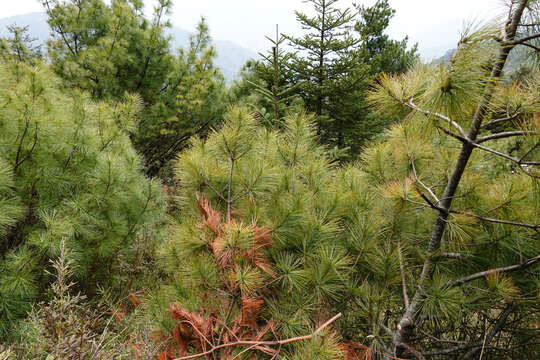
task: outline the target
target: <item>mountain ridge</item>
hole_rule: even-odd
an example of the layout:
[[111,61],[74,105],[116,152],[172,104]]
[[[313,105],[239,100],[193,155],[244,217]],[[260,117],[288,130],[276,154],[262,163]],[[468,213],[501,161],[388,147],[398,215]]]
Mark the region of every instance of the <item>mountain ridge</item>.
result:
[[[236,80],[243,65],[249,60],[258,56],[256,52],[245,48],[231,41],[211,39],[216,49],[218,55],[215,60],[215,64],[220,68],[225,78],[229,81]],[[5,37],[9,35],[7,28],[9,25],[28,26],[30,37],[35,39],[38,44],[43,45],[50,36],[50,29],[47,23],[47,17],[45,13],[41,12],[34,12],[26,14],[17,15],[0,19],[0,37]],[[175,50],[189,46],[189,36],[193,33],[177,26],[172,26],[167,33],[172,36],[171,47]]]

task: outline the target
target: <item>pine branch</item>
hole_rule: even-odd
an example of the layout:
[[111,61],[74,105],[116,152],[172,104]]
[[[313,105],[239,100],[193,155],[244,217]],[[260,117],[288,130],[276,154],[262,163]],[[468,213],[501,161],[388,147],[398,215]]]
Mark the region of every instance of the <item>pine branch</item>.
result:
[[521,45],[534,49],[536,52],[540,52],[540,48],[531,44],[527,43],[522,43]]
[[414,104],[412,98],[408,103],[401,100],[391,94],[389,95],[404,106],[421,113],[429,117],[435,117],[444,121],[448,123],[458,130],[462,137],[466,137],[463,129],[458,123],[454,121],[450,118],[442,114],[434,112],[429,111],[421,108]]
[[501,139],[510,137],[519,136],[534,135],[539,134],[535,131],[512,131],[508,132],[498,133],[483,137],[477,139],[475,143],[479,144],[483,142],[497,139]]
[[540,255],[532,258],[520,264],[504,267],[496,268],[473,274],[459,279],[451,284],[450,287],[460,286],[468,282],[491,275],[496,273],[511,272],[524,269],[531,266],[540,260]]
[[540,161],[523,161],[524,159],[523,158],[519,159],[512,156],[484,146],[478,144],[478,143],[471,141],[470,144],[471,145],[477,148],[493,154],[511,161],[521,166],[522,165],[533,165],[535,166],[540,165]]
[[494,218],[490,218],[464,211],[451,209],[446,209],[433,203],[433,202],[417,189],[417,191],[422,198],[428,204],[424,204],[407,199],[405,200],[415,204],[426,206],[438,211],[446,216],[450,214],[458,214],[476,218],[483,221],[515,226],[529,228],[535,230],[540,229],[540,224],[530,224],[505,220],[498,219]]
[[439,204],[440,202],[439,198],[437,197],[435,193],[420,180],[417,174],[414,159],[412,159],[411,162],[413,173],[414,176],[417,183],[418,183],[430,194],[435,201],[435,204]]
[[271,341],[254,341],[244,340],[228,343],[222,344],[215,346],[208,350],[197,354],[181,357],[173,360],[184,360],[193,359],[209,355],[220,349],[224,348],[242,346],[251,346],[255,347],[270,346],[282,346],[289,343],[301,341],[310,339],[317,335],[327,327],[342,316],[341,312],[330,319],[318,328],[312,333],[308,335],[300,336],[287,339],[283,340]]
[[518,117],[520,115],[517,113],[511,116],[506,116],[508,117],[493,120],[487,123],[482,125],[481,128],[487,128],[496,124],[503,122],[512,120]]
[[519,45],[531,40],[538,38],[540,38],[540,33],[535,33],[537,34],[533,34],[520,39],[509,42],[506,42],[505,45],[511,45],[509,46]]

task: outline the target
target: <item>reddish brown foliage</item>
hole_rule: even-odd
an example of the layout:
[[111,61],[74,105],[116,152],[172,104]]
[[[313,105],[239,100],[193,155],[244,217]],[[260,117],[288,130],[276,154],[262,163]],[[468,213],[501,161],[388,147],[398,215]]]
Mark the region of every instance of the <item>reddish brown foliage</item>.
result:
[[140,298],[139,298],[137,293],[131,293],[133,294],[129,294],[128,298],[132,305],[135,307],[139,306],[141,303],[142,302]]
[[261,310],[264,304],[264,300],[260,298],[254,298],[256,299],[251,298],[243,297],[242,302],[241,316],[240,325],[249,327],[254,330],[256,330],[258,326],[257,325],[257,321]]
[[390,355],[373,349],[365,345],[355,342],[350,342],[342,344],[341,347],[345,355],[345,360],[373,360],[373,354],[376,353],[381,355],[385,358],[388,358],[394,360],[408,360],[401,358],[395,357]]
[[201,198],[197,194],[198,205],[205,218],[203,225],[207,227],[217,235],[219,235],[221,226],[221,213],[213,209],[210,204],[209,200]]

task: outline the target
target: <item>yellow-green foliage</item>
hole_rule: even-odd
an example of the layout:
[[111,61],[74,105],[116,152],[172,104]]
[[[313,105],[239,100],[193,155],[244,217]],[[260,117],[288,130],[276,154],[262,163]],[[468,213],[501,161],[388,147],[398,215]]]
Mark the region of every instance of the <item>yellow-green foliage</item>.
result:
[[[443,189],[440,185],[446,180],[458,154],[460,144],[437,129],[438,122],[422,114],[411,114],[401,123],[390,128],[381,141],[366,148],[359,163],[340,167],[330,161],[325,149],[316,144],[310,117],[303,113],[287,115],[284,131],[270,131],[261,125],[243,108],[231,108],[222,127],[204,140],[194,138],[191,148],[180,154],[176,167],[178,184],[177,201],[181,211],[161,252],[165,271],[170,279],[161,292],[161,306],[168,302],[178,302],[191,311],[202,309],[226,317],[229,303],[242,296],[261,297],[265,300],[264,317],[277,321],[280,336],[286,337],[309,333],[316,319],[343,312],[339,327],[342,340],[353,339],[370,346],[375,353],[385,351],[384,343],[390,339],[380,324],[397,320],[403,305],[403,284],[411,295],[424,260],[436,213],[419,194],[428,194],[422,184],[432,187],[433,193],[440,197]],[[449,326],[519,293],[530,293],[539,280],[516,274],[496,280],[478,280],[469,286],[459,287],[448,286],[454,280],[480,270],[517,263],[536,255],[540,240],[528,229],[481,221],[465,214],[451,214],[434,277],[427,287],[421,310],[426,321],[424,327],[434,329],[444,323]],[[527,223],[538,221],[538,191],[534,180],[517,170],[490,167],[491,155],[478,152],[473,155],[454,202],[456,208],[471,213]],[[241,258],[236,258],[237,267],[231,273],[223,274],[215,256],[214,233],[203,225],[204,218],[197,204],[198,199],[209,199],[211,206],[221,213],[220,221],[225,224],[229,200],[235,230],[224,237],[223,249],[247,249],[253,246],[248,224],[255,223],[271,230],[272,247],[266,250],[273,273],[246,264]],[[324,346],[316,349],[309,344],[298,344],[288,349],[285,356],[293,358],[303,351],[325,352]],[[234,319],[242,308],[236,302],[228,319]],[[446,252],[458,252],[462,258],[442,258]],[[384,96],[382,87],[373,96]],[[404,78],[415,78],[415,74],[405,74]],[[479,303],[470,304],[470,299],[478,299]],[[239,284],[232,292],[230,284]]]
[[0,338],[16,319],[28,310],[32,301],[46,298],[46,286],[49,280],[45,273],[49,259],[58,256],[60,241],[65,239],[74,268],[75,276],[82,290],[91,294],[95,293],[97,285],[120,286],[126,278],[125,264],[135,261],[137,251],[134,247],[135,239],[146,233],[161,232],[156,226],[163,218],[164,210],[161,185],[143,176],[141,162],[129,139],[129,131],[135,129],[140,102],[136,96],[126,96],[124,102],[113,105],[92,102],[87,96],[76,91],[66,95],[58,89],[58,81],[45,64],[33,66],[3,60],[0,64],[0,80],[3,85],[0,91],[0,192]]

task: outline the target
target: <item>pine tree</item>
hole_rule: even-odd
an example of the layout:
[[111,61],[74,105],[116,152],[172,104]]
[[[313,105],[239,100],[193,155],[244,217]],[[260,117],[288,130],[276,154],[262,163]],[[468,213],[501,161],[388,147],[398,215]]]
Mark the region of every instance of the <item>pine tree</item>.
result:
[[17,61],[1,61],[0,77],[4,85],[0,91],[3,106],[0,110],[0,207],[2,211],[0,218],[0,337],[15,336],[15,322],[27,312],[34,301],[46,299],[49,279],[45,272],[49,264],[48,259],[58,256],[60,242],[64,239],[74,265],[74,274],[80,289],[90,296],[95,294],[99,285],[123,290],[130,286],[132,271],[123,274],[124,264],[137,261],[139,256],[144,256],[135,245],[140,237],[154,242],[162,231],[158,226],[162,224],[164,217],[163,191],[159,182],[147,179],[143,174],[143,166],[129,139],[129,132],[136,127],[137,114],[141,107],[139,97],[130,96],[113,106],[92,101],[83,93],[72,90],[68,96],[60,90],[61,83],[42,62],[33,67]]
[[223,76],[213,63],[216,53],[212,46],[206,21],[202,20],[190,42],[190,49],[181,49],[177,56],[171,49],[171,38],[165,33],[172,24],[165,18],[171,13],[172,0],[159,0],[155,6],[153,18],[147,19],[143,13],[144,3],[140,0],[115,0],[108,4],[101,0],[43,0],[54,36],[47,44],[47,54],[55,71],[66,83],[66,87],[88,90],[94,99],[116,101],[122,99],[125,93],[138,93],[142,98],[144,106],[139,127],[133,130],[132,138],[138,151],[145,157],[147,175],[160,175],[166,180],[170,179],[168,163],[193,134],[204,133],[216,118],[222,118],[222,93],[224,89]]
[[380,112],[390,116],[407,113],[405,123],[392,129],[389,140],[365,153],[364,159],[369,174],[387,200],[385,215],[388,219],[386,248],[393,256],[393,296],[388,283],[371,284],[364,289],[370,315],[372,331],[380,334],[379,346],[396,355],[407,353],[419,359],[425,356],[448,356],[472,359],[479,355],[484,358],[534,357],[535,350],[515,342],[531,343],[538,311],[538,250],[540,246],[538,234],[538,155],[538,72],[524,82],[507,85],[501,75],[509,54],[514,48],[540,36],[537,32],[517,38],[516,31],[528,15],[536,16],[538,2],[525,0],[511,2],[508,18],[502,29],[499,24],[465,32],[450,63],[439,67],[419,65],[403,76],[383,75],[370,99]]
[[[302,113],[285,116],[283,132],[271,131],[260,125],[245,109],[233,108],[228,113],[221,129],[211,134],[205,141],[194,139],[191,147],[179,156],[176,173],[179,184],[178,205],[182,210],[172,230],[170,238],[161,251],[169,280],[159,296],[158,308],[164,308],[168,302],[174,303],[172,312],[177,320],[200,318],[201,324],[217,324],[207,335],[215,345],[232,341],[234,336],[264,338],[272,337],[271,327],[279,339],[307,334],[337,313],[337,306],[350,292],[354,282],[350,277],[352,259],[347,256],[340,238],[340,225],[345,224],[354,199],[345,200],[346,194],[340,192],[340,179],[335,178],[335,169],[322,148],[315,143],[315,132],[310,117]],[[301,359],[308,353],[318,354],[318,359],[333,359],[342,354],[334,335],[328,333],[321,338],[284,347],[281,351],[284,358]],[[196,330],[168,320],[169,314],[165,314],[164,323],[181,344],[188,340],[191,332]],[[202,350],[196,346],[180,346],[178,355]],[[224,348],[218,356],[230,356],[246,349]],[[225,325],[235,334],[229,334]]]
[[359,16],[354,28],[358,32],[361,42],[359,49],[359,56],[363,62],[369,64],[374,75],[381,73],[401,73],[405,71],[414,63],[417,58],[417,45],[413,45],[411,49],[407,49],[408,45],[408,36],[400,41],[392,40],[385,32],[396,11],[389,6],[388,0],[378,0],[372,7],[366,7],[362,5],[356,5]]
[[[514,32],[524,12],[534,10],[535,3],[524,1],[513,4],[503,39],[497,25],[466,31],[450,64],[441,66],[419,64],[404,74],[383,74],[368,97],[380,116],[401,117],[404,121],[389,128],[380,141],[367,147],[358,164],[338,167],[329,160],[328,152],[316,144],[316,131],[304,114],[289,114],[282,132],[261,127],[245,110],[232,109],[221,128],[204,140],[194,139],[191,147],[180,155],[176,170],[179,205],[183,210],[161,252],[168,279],[153,307],[162,309],[172,302],[173,319],[162,315],[162,324],[183,345],[197,329],[208,329],[209,348],[233,341],[234,337],[288,338],[310,333],[315,326],[339,312],[343,315],[334,328],[338,336],[321,336],[303,343],[291,343],[279,350],[283,358],[305,358],[306,354],[323,358],[355,357],[388,358],[474,358],[480,354],[484,359],[534,358],[538,312],[539,259],[538,134],[538,73],[517,83],[508,83],[500,74],[510,50],[540,36],[536,32],[517,39]],[[267,356],[247,346],[221,347],[211,353],[228,357],[251,351],[251,356]],[[202,352],[198,335],[192,345],[178,348],[179,354]],[[181,323],[199,318],[200,325],[185,328]],[[267,324],[276,334],[265,331]]]
[[160,91],[159,97],[155,103],[148,107],[140,124],[135,139],[136,145],[146,160],[149,174],[154,175],[159,174],[170,181],[169,163],[183,147],[187,146],[190,136],[203,134],[222,117],[224,110],[224,77],[214,63],[216,51],[212,44],[206,20],[202,18],[197,27],[197,32],[190,37],[190,45],[188,49],[181,49]]
[[160,0],[156,6],[153,20],[148,20],[142,15],[143,2],[139,0],[116,0],[107,5],[101,0],[44,0],[43,4],[48,15],[48,23],[52,30],[52,38],[47,45],[48,50],[47,54],[51,61],[54,71],[67,82],[68,86],[88,90],[96,99],[121,99],[125,92],[138,92],[145,101],[153,103],[161,88],[172,65],[173,57],[170,53],[170,40],[163,31],[170,25],[165,19],[173,3],[169,0]]
[[401,72],[408,68],[416,56],[416,48],[407,51],[407,39],[400,42],[390,40],[384,32],[390,21],[393,11],[385,1],[379,1],[372,7],[357,6],[357,13],[348,8],[342,10],[337,6],[338,0],[311,0],[316,15],[312,17],[299,12],[295,13],[299,22],[306,33],[303,37],[286,36],[298,51],[290,65],[293,73],[290,82],[306,81],[298,93],[303,98],[306,108],[316,114],[319,126],[318,133],[323,143],[345,151],[344,159],[356,157],[365,141],[380,133],[393,120],[374,116],[368,110],[365,95],[374,77],[382,71]]
[[10,34],[10,37],[6,39],[0,39],[0,41],[5,41],[0,47],[0,57],[7,59],[13,59],[19,62],[22,62],[34,64],[38,60],[42,58],[41,50],[41,46],[34,46],[33,43],[36,39],[32,39],[28,33],[28,26],[22,27],[12,25],[7,27]]

